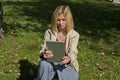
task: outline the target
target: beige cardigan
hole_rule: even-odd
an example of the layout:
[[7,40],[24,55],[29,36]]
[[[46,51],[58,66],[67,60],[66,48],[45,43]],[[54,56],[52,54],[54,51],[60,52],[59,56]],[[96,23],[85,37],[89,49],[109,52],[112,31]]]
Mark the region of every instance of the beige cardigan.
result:
[[[77,47],[79,39],[79,33],[78,33],[73,29],[67,33],[66,44],[66,49],[65,47],[66,51],[66,55],[68,55],[71,59],[70,65],[78,72],[79,71],[79,67],[77,59],[78,50]],[[57,33],[53,33],[51,29],[47,29],[49,30],[46,30],[44,37],[45,40],[51,40],[56,41],[57,35]],[[45,45],[45,41],[43,46],[42,44],[42,49],[40,51],[40,56],[44,51],[46,46]]]

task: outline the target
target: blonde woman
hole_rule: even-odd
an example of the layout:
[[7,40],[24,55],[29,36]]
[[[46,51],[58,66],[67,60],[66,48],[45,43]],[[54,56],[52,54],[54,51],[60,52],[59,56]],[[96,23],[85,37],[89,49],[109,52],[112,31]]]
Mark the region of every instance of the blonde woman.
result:
[[48,50],[47,49],[44,42],[44,45],[40,51],[40,56],[41,60],[40,62],[38,74],[36,80],[53,80],[57,75],[58,80],[78,80],[78,74],[79,68],[77,58],[78,51],[77,47],[79,39],[79,35],[74,29],[74,23],[71,11],[69,6],[65,6],[61,5],[62,6],[58,6],[55,10],[53,14],[52,20],[51,21],[51,25],[52,25],[51,29],[46,30],[44,37],[45,42],[46,40],[59,41],[63,41],[65,43],[65,47],[66,53],[62,60],[59,64],[59,65],[55,63],[51,63],[47,61],[48,58],[52,58],[53,56],[52,51]]

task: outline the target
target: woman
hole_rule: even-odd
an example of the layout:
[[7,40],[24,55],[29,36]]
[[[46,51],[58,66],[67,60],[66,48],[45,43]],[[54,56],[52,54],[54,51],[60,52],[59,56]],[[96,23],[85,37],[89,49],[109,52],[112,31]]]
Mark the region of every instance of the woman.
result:
[[40,52],[40,56],[41,60],[40,62],[39,71],[36,79],[39,80],[53,80],[54,77],[57,76],[59,80],[78,80],[78,74],[79,68],[77,58],[77,54],[78,52],[77,47],[79,38],[79,34],[72,28],[74,28],[74,24],[73,19],[70,8],[68,7],[70,6],[65,6],[61,5],[63,6],[58,6],[54,12],[53,15],[51,23],[52,27],[51,29],[46,30],[44,37],[45,41],[47,40],[58,41],[64,41],[65,45],[66,54],[63,58],[59,64],[59,65],[56,63],[51,63],[47,61],[48,58],[52,58],[53,56],[52,51],[48,50],[45,45],[45,42],[44,45],[43,44],[42,48]]

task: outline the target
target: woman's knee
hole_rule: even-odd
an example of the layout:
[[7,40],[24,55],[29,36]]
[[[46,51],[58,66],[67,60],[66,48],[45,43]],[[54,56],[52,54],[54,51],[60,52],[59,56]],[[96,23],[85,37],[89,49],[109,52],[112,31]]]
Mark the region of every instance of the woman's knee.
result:
[[48,62],[45,60],[41,60],[40,63],[40,67],[46,68],[50,67],[48,68],[53,68],[52,64]]

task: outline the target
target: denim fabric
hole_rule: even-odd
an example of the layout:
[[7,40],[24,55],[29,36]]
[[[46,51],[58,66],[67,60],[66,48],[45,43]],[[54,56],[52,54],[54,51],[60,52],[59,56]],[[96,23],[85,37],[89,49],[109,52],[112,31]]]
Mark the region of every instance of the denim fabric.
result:
[[66,65],[60,65],[56,63],[52,63],[48,62],[45,60],[41,60],[40,63],[38,75],[36,79],[37,80],[53,80],[53,79],[56,75],[57,73],[58,79],[59,80],[78,80],[78,74],[75,70],[75,69],[70,66]]

